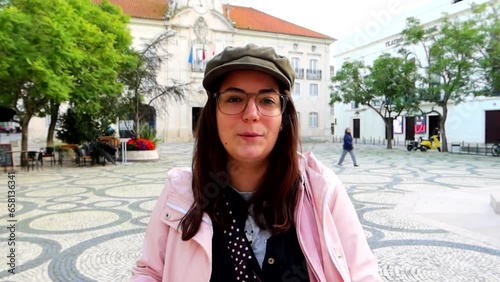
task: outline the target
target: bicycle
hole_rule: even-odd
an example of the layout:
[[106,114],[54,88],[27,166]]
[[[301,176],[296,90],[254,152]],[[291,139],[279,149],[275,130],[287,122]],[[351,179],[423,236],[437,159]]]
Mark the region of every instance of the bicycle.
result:
[[497,158],[500,154],[500,143],[496,142],[498,143],[495,143],[492,147],[491,152],[493,156],[497,156]]

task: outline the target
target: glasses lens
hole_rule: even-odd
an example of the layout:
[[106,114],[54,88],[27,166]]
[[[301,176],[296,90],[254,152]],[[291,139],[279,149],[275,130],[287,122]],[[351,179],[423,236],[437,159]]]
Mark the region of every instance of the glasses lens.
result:
[[271,117],[280,115],[282,112],[282,97],[280,94],[273,92],[268,92],[266,93],[261,93],[256,96],[256,104],[259,111],[262,115],[269,116]]
[[[228,115],[234,115],[242,113],[245,109],[248,103],[249,97],[248,93],[241,92],[235,91],[226,91],[219,93],[217,99],[218,107],[221,112]],[[280,115],[283,111],[285,106],[285,100],[284,96],[278,93],[274,92],[264,92],[256,95],[255,98],[255,104],[258,110],[262,115],[272,117]]]
[[218,103],[219,109],[222,113],[230,115],[238,114],[244,111],[248,98],[248,96],[244,93],[233,91],[227,91],[219,94],[218,99]]

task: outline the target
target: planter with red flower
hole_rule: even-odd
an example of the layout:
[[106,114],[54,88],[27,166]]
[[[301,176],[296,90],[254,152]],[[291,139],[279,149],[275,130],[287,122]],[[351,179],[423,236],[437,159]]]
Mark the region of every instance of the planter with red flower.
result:
[[153,161],[159,159],[159,155],[156,149],[156,144],[149,139],[141,138],[131,138],[127,143],[127,161]]

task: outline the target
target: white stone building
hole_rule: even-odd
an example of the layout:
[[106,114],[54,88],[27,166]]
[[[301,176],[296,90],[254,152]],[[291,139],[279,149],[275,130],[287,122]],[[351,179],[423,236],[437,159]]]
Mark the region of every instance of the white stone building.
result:
[[[399,34],[404,28],[406,23],[406,18],[412,16],[420,19],[422,24],[431,25],[437,23],[444,13],[454,16],[461,17],[470,14],[470,3],[477,3],[492,2],[487,0],[472,1],[432,0],[420,8],[409,13],[398,15],[394,14],[388,9],[375,16],[375,20],[370,22],[357,33],[345,39],[340,40],[335,43],[334,59],[333,63],[335,70],[339,70],[346,59],[359,59],[364,61],[366,65],[371,65],[374,60],[383,53],[396,54]],[[445,125],[448,142],[485,143],[492,143],[500,138],[500,97],[489,97],[469,98],[466,102],[456,105],[448,105],[448,117]],[[370,108],[353,104],[345,104],[339,103],[334,106],[335,120],[335,136],[341,137],[346,127],[352,127],[354,137],[363,140],[384,140],[386,135],[383,119]],[[435,127],[439,126],[438,114],[430,114],[424,117],[425,127],[415,127],[415,118],[403,115],[394,130],[394,139],[401,143],[414,137],[430,135]],[[423,110],[431,110],[431,104],[422,104]],[[423,52],[416,47],[417,57],[422,56],[417,52]]]
[[[149,0],[145,1],[129,0],[109,0],[120,7],[131,17],[129,26],[133,39],[134,47],[139,48],[166,30],[170,30],[175,34],[168,42],[166,49],[172,56],[170,60],[161,67],[160,76],[161,81],[168,85],[174,80],[181,83],[194,82],[185,102],[180,103],[172,102],[165,111],[156,108],[157,117],[154,121],[159,137],[167,142],[188,141],[193,140],[193,131],[197,117],[207,98],[201,83],[206,62],[227,46],[244,45],[250,43],[274,47],[279,54],[287,56],[295,67],[297,76],[293,97],[299,114],[302,138],[327,140],[331,138],[329,97],[330,67],[330,46],[335,40],[329,36],[295,25],[252,8],[228,5],[223,5],[220,0]],[[35,117],[29,125],[30,139],[44,142],[49,122]]]

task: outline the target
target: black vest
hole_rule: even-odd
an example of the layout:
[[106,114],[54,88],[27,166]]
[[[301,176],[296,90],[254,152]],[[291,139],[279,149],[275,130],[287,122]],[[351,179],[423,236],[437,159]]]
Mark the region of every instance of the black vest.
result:
[[[271,236],[267,241],[266,252],[261,269],[254,254],[252,257],[252,261],[260,276],[264,282],[291,281],[298,282],[305,281],[309,281],[307,266],[305,258],[298,241],[296,229],[294,225],[285,233]],[[228,251],[224,236],[222,227],[214,223],[214,234],[212,242],[212,269],[211,282],[228,282],[237,281],[234,276],[233,271],[233,263]],[[233,212],[241,231],[244,230],[245,225],[248,214],[248,206],[245,200],[235,191],[230,189],[225,189],[226,196],[234,202],[235,206],[243,208]]]

